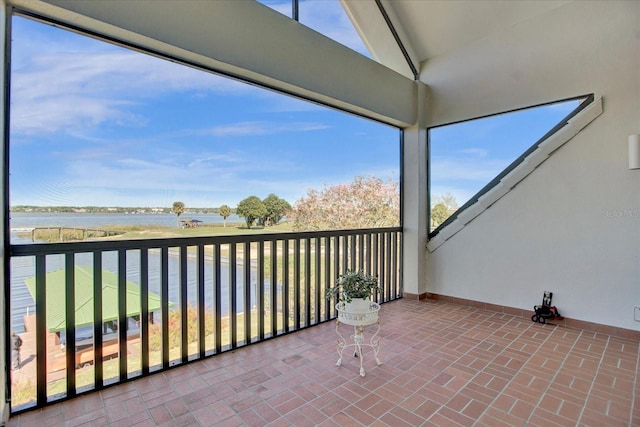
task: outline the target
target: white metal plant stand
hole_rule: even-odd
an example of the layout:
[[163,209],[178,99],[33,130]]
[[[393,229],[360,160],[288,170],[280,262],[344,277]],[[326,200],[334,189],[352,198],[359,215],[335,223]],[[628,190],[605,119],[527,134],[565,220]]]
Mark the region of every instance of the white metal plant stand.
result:
[[[371,301],[368,311],[364,312],[354,312],[346,311],[344,302],[340,302],[335,306],[338,312],[338,316],[336,326],[336,332],[339,338],[338,343],[337,350],[339,358],[335,366],[341,366],[342,360],[342,354],[346,348],[354,347],[354,356],[360,358],[360,376],[365,377],[365,371],[363,365],[364,359],[362,351],[362,347],[371,347],[374,351],[374,357],[378,366],[382,364],[378,357],[379,349],[379,338],[377,337],[380,330],[380,325],[378,313],[380,308],[379,304]],[[340,324],[350,325],[354,327],[354,333],[351,337],[354,342],[347,344],[346,340],[340,333]],[[371,337],[368,343],[364,343],[364,329],[366,325],[377,325],[375,332]]]

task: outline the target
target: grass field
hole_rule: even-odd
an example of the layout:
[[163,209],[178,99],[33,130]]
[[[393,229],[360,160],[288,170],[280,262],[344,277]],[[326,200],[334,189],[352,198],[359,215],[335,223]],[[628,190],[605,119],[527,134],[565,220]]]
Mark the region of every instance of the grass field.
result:
[[[233,235],[248,235],[255,234],[288,232],[292,231],[289,224],[283,223],[269,227],[263,227],[255,226],[249,229],[243,224],[236,223],[225,226],[218,224],[204,224],[198,227],[190,228],[156,226],[150,225],[111,225],[87,230],[86,228],[62,228],[56,227],[36,229],[33,234],[29,232],[19,232],[20,237],[31,238],[52,243],[61,241],[79,241],[88,239],[95,240],[125,240],[182,237],[216,236]],[[105,237],[108,233],[113,234]]]

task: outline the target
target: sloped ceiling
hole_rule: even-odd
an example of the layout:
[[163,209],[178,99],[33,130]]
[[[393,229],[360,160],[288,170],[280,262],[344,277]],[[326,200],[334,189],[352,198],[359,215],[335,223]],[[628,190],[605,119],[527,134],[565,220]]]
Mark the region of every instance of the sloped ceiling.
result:
[[[424,0],[379,0],[379,4],[387,15],[417,69],[420,63],[463,47],[468,44],[517,24],[544,14],[571,2],[571,0],[550,0],[546,1],[530,0],[508,1],[482,0]],[[356,28],[376,59],[385,65],[407,76],[408,67],[400,62],[405,60],[403,56],[398,54],[398,45],[383,18],[373,19],[373,13],[380,13],[376,0],[362,1],[342,0],[343,6],[351,18]]]
[[383,3],[385,8],[391,9],[398,20],[420,62],[457,49],[469,43],[485,37],[506,28],[548,12],[571,2],[566,0],[550,1],[480,1],[476,0],[464,1],[436,1],[394,0]]

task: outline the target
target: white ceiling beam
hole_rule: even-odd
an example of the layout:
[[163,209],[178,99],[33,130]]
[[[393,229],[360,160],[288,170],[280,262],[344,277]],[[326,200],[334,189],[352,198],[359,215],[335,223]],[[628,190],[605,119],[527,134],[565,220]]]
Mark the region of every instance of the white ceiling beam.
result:
[[65,23],[196,66],[225,73],[397,126],[404,127],[415,123],[415,82],[297,22],[257,2],[249,1],[207,1],[187,0],[179,1],[113,0],[91,1],[57,0],[10,0],[9,3],[28,11]]

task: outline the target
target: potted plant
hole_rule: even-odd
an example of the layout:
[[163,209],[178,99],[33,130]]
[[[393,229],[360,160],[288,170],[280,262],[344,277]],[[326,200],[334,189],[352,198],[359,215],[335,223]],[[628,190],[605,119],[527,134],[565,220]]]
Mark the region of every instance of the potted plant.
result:
[[352,312],[365,312],[369,310],[369,305],[374,291],[380,291],[377,277],[369,275],[361,271],[357,271],[347,270],[347,272],[339,276],[334,287],[326,288],[326,296],[328,299],[338,297],[338,300],[345,303],[345,311]]

